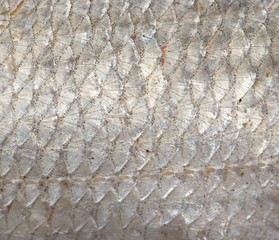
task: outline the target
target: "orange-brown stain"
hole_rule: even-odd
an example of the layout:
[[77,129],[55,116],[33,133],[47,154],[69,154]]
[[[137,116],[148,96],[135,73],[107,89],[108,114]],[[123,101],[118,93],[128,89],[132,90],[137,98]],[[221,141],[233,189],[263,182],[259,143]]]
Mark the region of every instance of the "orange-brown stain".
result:
[[269,77],[270,75],[270,73],[268,72],[266,72],[266,77]]
[[178,1],[174,2],[179,5],[180,4],[182,3]]
[[55,205],[54,205],[50,207],[49,212],[47,219],[48,224],[51,224],[53,214],[55,207]]
[[12,202],[7,206],[7,210],[10,211],[11,207],[12,209],[13,202]]
[[12,15],[18,14],[21,9],[24,2],[24,1],[25,0],[21,1],[13,12],[11,12],[11,16]]
[[162,47],[162,58],[161,63],[163,67],[165,63],[165,59],[167,46],[166,45]]
[[9,10],[5,10],[7,11],[4,11],[0,14],[3,15],[7,15],[9,12]]
[[6,26],[5,25],[1,24],[0,27],[0,29],[2,29]]
[[195,171],[187,169],[187,170],[184,171],[185,173],[190,174],[194,174],[195,172]]
[[210,49],[212,48],[212,44],[211,43],[207,43],[206,46],[207,47]]
[[207,171],[209,173],[214,172],[216,170],[213,168],[208,168]]
[[243,123],[243,125],[242,123],[243,127],[245,127],[246,129],[247,123]]

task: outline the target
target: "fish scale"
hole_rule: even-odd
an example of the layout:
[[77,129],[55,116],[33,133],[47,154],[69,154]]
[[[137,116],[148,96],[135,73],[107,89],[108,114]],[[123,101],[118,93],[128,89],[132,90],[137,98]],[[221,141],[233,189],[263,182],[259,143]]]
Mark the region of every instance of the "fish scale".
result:
[[279,1],[175,0],[78,0],[41,0],[2,0],[0,4],[0,214],[0,239],[9,239],[215,239],[279,239],[279,211],[278,199],[279,105],[278,67],[279,61]]

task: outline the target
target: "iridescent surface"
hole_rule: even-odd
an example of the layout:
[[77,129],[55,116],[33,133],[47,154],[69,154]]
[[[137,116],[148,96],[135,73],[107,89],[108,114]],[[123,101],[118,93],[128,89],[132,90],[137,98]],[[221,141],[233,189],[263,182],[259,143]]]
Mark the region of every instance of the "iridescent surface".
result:
[[278,74],[279,52],[279,0],[234,1],[218,0],[59,0],[0,0],[0,206],[0,239],[234,239],[279,239],[279,161],[279,91]]

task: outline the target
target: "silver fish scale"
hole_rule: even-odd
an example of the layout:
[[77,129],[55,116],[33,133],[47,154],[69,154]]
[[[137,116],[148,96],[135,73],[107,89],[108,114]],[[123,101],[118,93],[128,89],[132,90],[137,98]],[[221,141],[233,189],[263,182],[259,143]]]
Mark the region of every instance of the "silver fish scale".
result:
[[273,0],[103,0],[0,0],[0,215],[0,238],[13,240],[24,239],[198,239],[279,239],[279,161],[279,87],[278,83],[279,45],[279,0]]

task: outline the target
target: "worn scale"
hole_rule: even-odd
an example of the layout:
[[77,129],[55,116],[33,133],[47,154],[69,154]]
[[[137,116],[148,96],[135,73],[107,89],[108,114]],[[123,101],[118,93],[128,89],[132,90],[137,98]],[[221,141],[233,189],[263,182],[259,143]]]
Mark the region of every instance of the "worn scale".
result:
[[0,209],[0,239],[215,239],[279,239],[279,161],[279,86],[278,79],[279,47],[279,0],[232,1],[220,0],[90,0],[0,0]]

